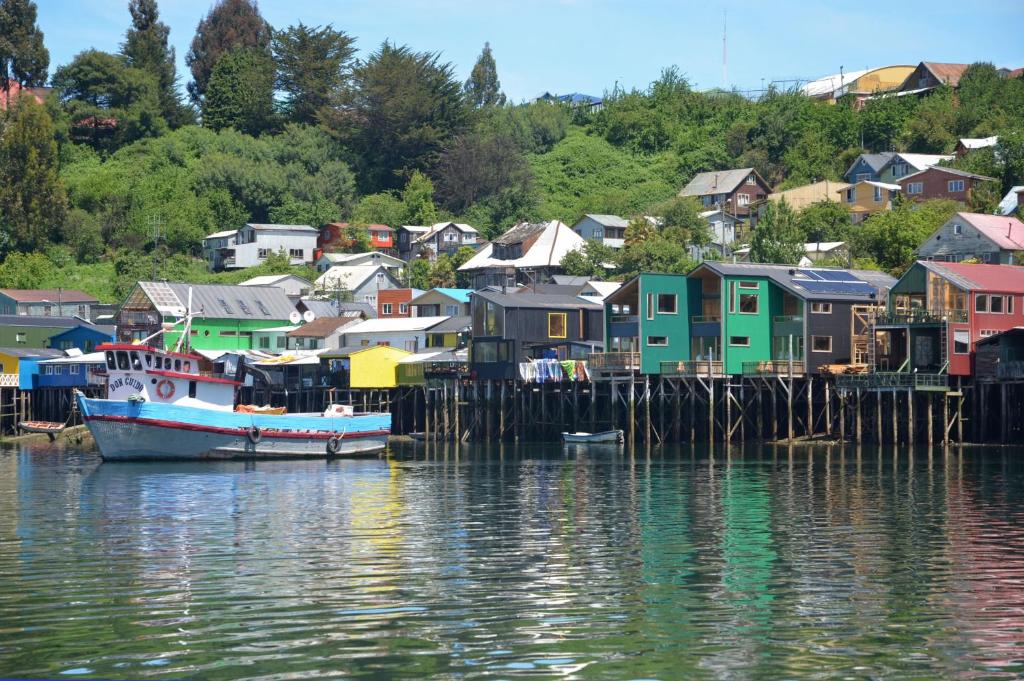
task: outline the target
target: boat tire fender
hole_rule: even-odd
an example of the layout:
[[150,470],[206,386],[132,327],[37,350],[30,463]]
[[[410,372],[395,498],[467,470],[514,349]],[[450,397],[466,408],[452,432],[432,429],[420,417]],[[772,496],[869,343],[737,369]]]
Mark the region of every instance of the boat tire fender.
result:
[[261,429],[253,425],[247,432],[247,436],[251,444],[257,444],[261,441],[262,435]]
[[337,435],[333,435],[327,439],[326,446],[326,450],[329,455],[335,455],[339,452],[341,445],[340,439]]

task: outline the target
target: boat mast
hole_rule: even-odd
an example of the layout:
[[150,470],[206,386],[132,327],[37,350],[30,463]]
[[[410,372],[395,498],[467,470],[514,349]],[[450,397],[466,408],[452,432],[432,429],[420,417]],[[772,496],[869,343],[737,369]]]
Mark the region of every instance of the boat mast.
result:
[[174,352],[182,352],[182,348],[188,349],[188,340],[190,336],[192,315],[192,308],[193,288],[189,287],[188,292],[187,307],[183,330],[175,346]]

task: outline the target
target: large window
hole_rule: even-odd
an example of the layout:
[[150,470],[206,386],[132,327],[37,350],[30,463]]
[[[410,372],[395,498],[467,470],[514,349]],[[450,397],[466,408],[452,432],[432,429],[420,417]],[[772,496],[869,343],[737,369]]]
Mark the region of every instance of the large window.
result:
[[811,338],[812,352],[832,352],[832,336],[812,336]]
[[393,311],[393,306],[389,303],[385,304],[382,304],[382,315],[391,315]]
[[965,188],[964,180],[952,180],[947,182],[948,192],[963,192]]
[[657,312],[660,314],[677,314],[677,294],[658,294],[657,299]]
[[548,313],[547,319],[548,323],[548,338],[563,339],[567,337],[567,313]]
[[986,294],[977,294],[976,297],[976,312],[989,312],[989,306],[988,302],[989,296]]
[[504,362],[509,361],[509,341],[475,341],[472,346],[473,361],[479,363]]
[[954,330],[954,354],[968,354],[970,349],[970,336],[968,330]]
[[759,298],[758,294],[748,294],[744,293],[739,295],[740,307],[739,312],[742,314],[757,314],[759,310]]
[[923,182],[912,182],[907,184],[907,194],[912,195],[923,194]]
[[739,193],[737,196],[737,205],[742,207],[743,206],[748,206],[750,203],[750,198],[749,194]]

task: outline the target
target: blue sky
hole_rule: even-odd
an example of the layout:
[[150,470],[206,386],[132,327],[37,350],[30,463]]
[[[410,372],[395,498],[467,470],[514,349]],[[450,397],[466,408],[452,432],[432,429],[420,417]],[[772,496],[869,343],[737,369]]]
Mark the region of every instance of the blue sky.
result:
[[[844,70],[921,61],[970,62],[982,60],[1009,67],[1024,67],[1024,3],[1020,0],[974,0],[969,3],[935,0],[808,2],[801,0],[745,0],[693,2],[677,0],[264,0],[258,4],[265,18],[276,28],[299,22],[317,26],[330,23],[356,37],[361,56],[369,53],[386,39],[424,51],[438,51],[454,65],[459,79],[465,79],[485,41],[491,42],[503,88],[513,101],[527,100],[545,91],[601,94],[618,83],[627,89],[647,86],[665,66],[676,65],[699,89],[723,85],[722,52],[723,7],[728,9],[728,85],[752,90],[771,80],[811,79]],[[37,0],[40,21],[51,56],[51,72],[86,48],[117,51],[129,21],[126,0]],[[160,0],[162,19],[171,26],[171,41],[177,51],[182,87],[189,76],[183,61],[198,22],[212,6],[212,0]]]

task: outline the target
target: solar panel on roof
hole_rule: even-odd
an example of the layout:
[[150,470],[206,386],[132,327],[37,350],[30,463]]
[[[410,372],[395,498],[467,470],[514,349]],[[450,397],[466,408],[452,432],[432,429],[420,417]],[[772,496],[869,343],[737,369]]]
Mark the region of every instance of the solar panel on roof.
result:
[[822,279],[818,272],[811,270],[800,270],[799,274],[806,276],[808,279],[817,281]]
[[165,311],[171,311],[175,314],[184,314],[184,307],[182,303],[169,285],[163,282],[140,282],[140,286],[158,310]]
[[822,294],[859,295],[869,295],[874,293],[874,289],[868,283],[861,281],[818,281],[808,280],[799,282],[800,286],[810,292]]
[[839,270],[822,270],[818,272],[823,280],[830,281],[845,281],[854,282],[859,281],[856,277],[848,272]]

